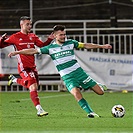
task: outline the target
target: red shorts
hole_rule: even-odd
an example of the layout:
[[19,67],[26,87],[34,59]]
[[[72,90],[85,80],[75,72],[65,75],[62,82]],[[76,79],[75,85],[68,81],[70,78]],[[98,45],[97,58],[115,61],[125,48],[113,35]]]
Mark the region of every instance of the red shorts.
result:
[[19,67],[18,69],[19,73],[22,79],[24,84],[23,85],[24,87],[29,88],[32,84],[36,83],[39,84],[39,80],[38,73],[36,69],[37,68],[27,68],[22,71],[20,71]]

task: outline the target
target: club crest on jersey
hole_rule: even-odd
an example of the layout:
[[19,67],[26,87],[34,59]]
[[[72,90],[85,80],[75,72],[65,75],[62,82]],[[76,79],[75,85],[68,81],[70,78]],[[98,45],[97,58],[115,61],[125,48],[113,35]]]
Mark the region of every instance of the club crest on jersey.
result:
[[32,40],[32,37],[28,38],[31,40]]
[[30,44],[29,45],[28,43],[27,48],[30,48]]

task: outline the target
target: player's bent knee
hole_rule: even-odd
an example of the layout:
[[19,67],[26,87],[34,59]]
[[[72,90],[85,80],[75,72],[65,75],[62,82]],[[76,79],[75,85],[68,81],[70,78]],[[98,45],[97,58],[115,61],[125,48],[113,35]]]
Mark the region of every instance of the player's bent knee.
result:
[[30,85],[29,90],[32,91],[37,91],[38,87],[37,83],[33,83],[35,84]]

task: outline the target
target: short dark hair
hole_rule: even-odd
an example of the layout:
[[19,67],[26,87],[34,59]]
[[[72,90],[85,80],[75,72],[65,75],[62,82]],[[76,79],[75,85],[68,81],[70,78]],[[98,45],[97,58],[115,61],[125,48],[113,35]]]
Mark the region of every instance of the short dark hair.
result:
[[31,20],[31,18],[27,16],[23,16],[20,18],[20,22],[22,19],[22,21],[27,20]]
[[53,32],[55,32],[59,30],[64,31],[65,30],[65,26],[63,25],[55,25],[53,28]]

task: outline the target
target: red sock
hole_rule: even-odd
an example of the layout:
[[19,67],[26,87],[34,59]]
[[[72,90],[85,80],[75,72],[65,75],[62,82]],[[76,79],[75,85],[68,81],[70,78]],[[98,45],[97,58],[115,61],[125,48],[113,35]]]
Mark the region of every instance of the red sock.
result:
[[36,105],[40,104],[40,102],[37,91],[31,91],[30,93],[30,97],[32,101],[34,104],[34,106],[38,106]]

